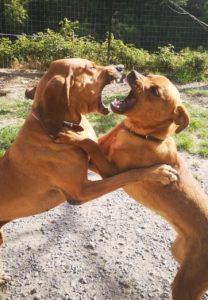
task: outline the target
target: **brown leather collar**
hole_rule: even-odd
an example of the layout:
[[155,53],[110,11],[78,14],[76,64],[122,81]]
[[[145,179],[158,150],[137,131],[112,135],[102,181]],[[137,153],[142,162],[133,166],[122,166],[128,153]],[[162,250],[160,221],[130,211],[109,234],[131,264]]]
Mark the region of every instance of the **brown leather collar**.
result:
[[84,130],[82,126],[76,123],[71,122],[67,121],[63,121],[63,126],[65,126],[69,128],[71,130],[76,132],[80,132]]
[[[67,127],[71,130],[76,132],[80,132],[84,130],[84,128],[80,125],[77,123],[75,123],[67,121],[63,121],[63,126]],[[42,124],[40,117],[39,117],[37,112],[34,108],[33,106],[32,108],[32,115],[36,120],[41,122]]]
[[149,135],[143,135],[135,132],[126,127],[124,129],[129,133],[140,138],[147,140],[149,140],[157,142],[161,142],[162,140],[156,137]]

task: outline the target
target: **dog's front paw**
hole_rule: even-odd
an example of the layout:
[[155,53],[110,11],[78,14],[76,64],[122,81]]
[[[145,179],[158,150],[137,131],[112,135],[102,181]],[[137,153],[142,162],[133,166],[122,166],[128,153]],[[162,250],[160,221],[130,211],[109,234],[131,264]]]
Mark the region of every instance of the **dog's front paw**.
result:
[[169,165],[167,165],[163,164],[165,165],[156,166],[149,168],[150,173],[147,180],[157,181],[163,184],[163,185],[167,185],[178,180],[178,174],[176,170]]
[[62,129],[54,138],[54,142],[60,144],[76,144],[80,142],[84,139],[82,135],[76,132],[69,130],[66,128],[62,128]]
[[178,180],[178,174],[176,170],[169,165],[161,165],[158,170],[159,174],[158,175],[158,181],[165,185],[167,185]]
[[11,281],[12,280],[11,276],[7,275],[9,274],[4,273],[0,273],[0,286],[2,286]]

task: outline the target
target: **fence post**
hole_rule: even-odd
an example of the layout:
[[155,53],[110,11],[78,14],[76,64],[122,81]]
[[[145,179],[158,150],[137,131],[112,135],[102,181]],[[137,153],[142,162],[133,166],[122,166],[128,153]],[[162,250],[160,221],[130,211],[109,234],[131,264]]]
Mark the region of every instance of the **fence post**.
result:
[[112,25],[113,9],[113,0],[109,0],[109,16],[108,31],[108,40],[107,55],[107,62],[108,66],[110,62],[110,57],[111,45],[112,29]]

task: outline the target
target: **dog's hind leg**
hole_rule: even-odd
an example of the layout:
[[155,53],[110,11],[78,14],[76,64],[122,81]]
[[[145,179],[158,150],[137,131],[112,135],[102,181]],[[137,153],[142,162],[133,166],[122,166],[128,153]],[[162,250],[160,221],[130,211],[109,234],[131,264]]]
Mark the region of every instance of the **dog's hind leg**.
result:
[[201,298],[208,288],[208,254],[196,253],[198,251],[192,252],[191,250],[190,256],[186,258],[179,269],[174,281],[173,286],[172,296],[173,296],[172,300],[200,300]]

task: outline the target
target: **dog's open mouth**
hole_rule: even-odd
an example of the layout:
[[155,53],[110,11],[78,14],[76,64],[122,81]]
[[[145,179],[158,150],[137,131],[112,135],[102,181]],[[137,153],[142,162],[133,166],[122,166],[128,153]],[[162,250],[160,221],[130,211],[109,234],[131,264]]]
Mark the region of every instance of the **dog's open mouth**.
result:
[[[98,109],[99,113],[104,114],[102,115],[107,115],[110,111],[108,107],[103,103],[102,98],[100,95],[100,99]],[[108,85],[112,83],[118,82],[120,79],[121,78],[114,78],[109,82],[107,82],[103,88]]]
[[[116,69],[115,73],[108,76],[106,80],[102,90],[104,89],[104,87],[112,83],[117,83],[121,81],[123,69],[123,65],[118,65],[117,67],[116,65]],[[100,95],[100,99],[98,107],[98,111],[102,114],[107,115],[110,111],[104,104],[102,100],[102,98]],[[120,66],[120,68],[118,67]]]
[[113,112],[122,114],[123,113],[127,112],[132,109],[132,108],[135,104],[138,101],[131,90],[127,97],[123,100],[119,100],[115,99],[111,104],[111,108]]

